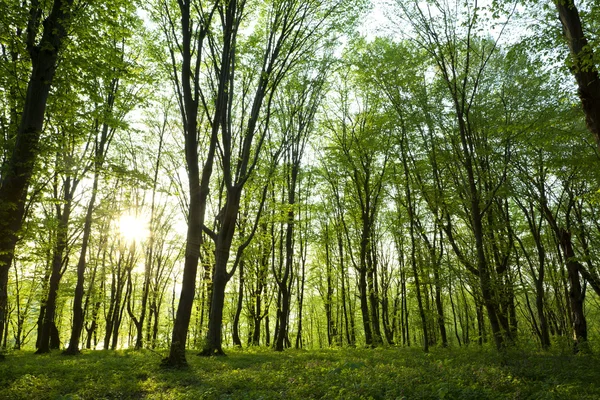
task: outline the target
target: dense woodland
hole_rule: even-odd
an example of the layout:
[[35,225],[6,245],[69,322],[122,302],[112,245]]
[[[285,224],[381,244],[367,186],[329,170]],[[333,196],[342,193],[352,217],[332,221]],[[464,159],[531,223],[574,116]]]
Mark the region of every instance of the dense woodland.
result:
[[501,351],[519,344],[542,349],[568,345],[575,352],[592,352],[600,339],[600,82],[598,75],[600,4],[586,0],[458,2],[397,0],[383,4],[344,0],[160,0],[143,2],[64,0],[3,1],[0,16],[0,348],[76,354],[83,349],[169,349],[164,365],[186,365],[185,348],[219,356],[227,346],[289,348],[412,346],[492,346]]

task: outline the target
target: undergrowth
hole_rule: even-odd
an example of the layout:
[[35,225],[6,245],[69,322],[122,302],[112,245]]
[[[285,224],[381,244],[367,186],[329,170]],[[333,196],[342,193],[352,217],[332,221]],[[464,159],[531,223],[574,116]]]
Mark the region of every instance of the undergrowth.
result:
[[58,352],[47,355],[35,355],[30,352],[12,352],[0,364],[0,399],[346,399],[600,399],[600,360],[599,356],[513,350],[500,354],[490,349],[472,347],[456,349],[433,349],[428,355],[418,349],[404,348],[315,350],[308,351],[290,350],[278,354],[268,349],[227,350],[228,357],[210,358],[198,357],[190,351],[187,356],[189,367],[182,370],[161,369],[159,365],[163,354],[150,351],[90,351],[77,356],[64,356]]

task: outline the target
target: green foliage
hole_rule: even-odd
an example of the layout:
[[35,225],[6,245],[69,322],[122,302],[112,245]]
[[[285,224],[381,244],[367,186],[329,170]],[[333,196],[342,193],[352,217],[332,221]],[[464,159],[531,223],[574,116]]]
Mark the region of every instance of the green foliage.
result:
[[158,367],[159,354],[147,351],[89,352],[75,359],[55,354],[40,357],[24,352],[15,353],[0,365],[0,399],[97,399],[102,398],[199,399],[475,399],[533,398],[540,399],[591,399],[600,397],[598,357],[535,353],[530,350],[498,354],[485,348],[474,347],[463,349],[437,349],[426,355],[417,349],[391,348],[372,350],[356,349],[305,351],[294,351],[278,354],[262,349],[250,351],[229,350],[230,357],[215,359],[188,356],[190,367],[184,370],[169,370]]

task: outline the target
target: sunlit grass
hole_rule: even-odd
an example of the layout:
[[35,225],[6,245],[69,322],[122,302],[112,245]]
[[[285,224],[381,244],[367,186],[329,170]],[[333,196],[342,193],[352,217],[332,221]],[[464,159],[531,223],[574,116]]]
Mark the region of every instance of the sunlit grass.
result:
[[548,354],[513,350],[501,356],[492,350],[473,347],[467,349],[435,349],[428,355],[417,349],[395,348],[369,350],[357,349],[306,351],[289,350],[281,354],[268,349],[228,350],[229,357],[207,359],[188,352],[189,369],[181,370],[160,369],[161,354],[148,351],[96,351],[73,357],[64,356],[59,353],[38,356],[28,352],[11,353],[0,365],[0,399],[99,399],[103,398],[124,399],[400,399],[600,399],[600,359],[596,356],[575,356],[568,354]]

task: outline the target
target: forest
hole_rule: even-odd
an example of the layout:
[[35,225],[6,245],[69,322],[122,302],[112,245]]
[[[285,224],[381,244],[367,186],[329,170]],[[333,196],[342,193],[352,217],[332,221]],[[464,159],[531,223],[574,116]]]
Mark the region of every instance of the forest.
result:
[[[79,392],[73,398],[158,398],[181,384],[170,373],[180,373],[187,388],[197,385],[194,369],[229,375],[256,362],[294,371],[293,358],[306,367],[285,378],[290,386],[316,378],[305,371],[329,371],[340,392],[255,393],[247,398],[492,398],[493,389],[513,398],[595,398],[598,389],[576,392],[586,382],[598,382],[600,339],[600,3],[589,0],[450,1],[446,0],[154,0],[148,1],[2,0],[0,16],[0,354],[0,398],[17,398],[39,388],[39,398],[65,395],[52,380],[40,381],[40,364],[61,371],[105,365],[126,375],[135,369],[137,381],[164,379],[136,392]],[[473,377],[460,369],[443,378],[457,384],[424,389],[406,377],[406,392],[383,390],[385,379],[366,376],[392,374],[397,361],[403,371],[421,366],[423,375],[446,372],[452,362],[479,363],[494,378],[478,376],[472,393],[461,392]],[[226,397],[218,392],[186,392],[189,398],[241,398],[235,390]],[[344,376],[356,373],[364,381],[365,391],[344,386]],[[252,376],[255,387],[274,378]],[[516,390],[518,381],[543,384]],[[572,374],[554,376],[567,362]],[[526,370],[547,371],[531,378]]]

